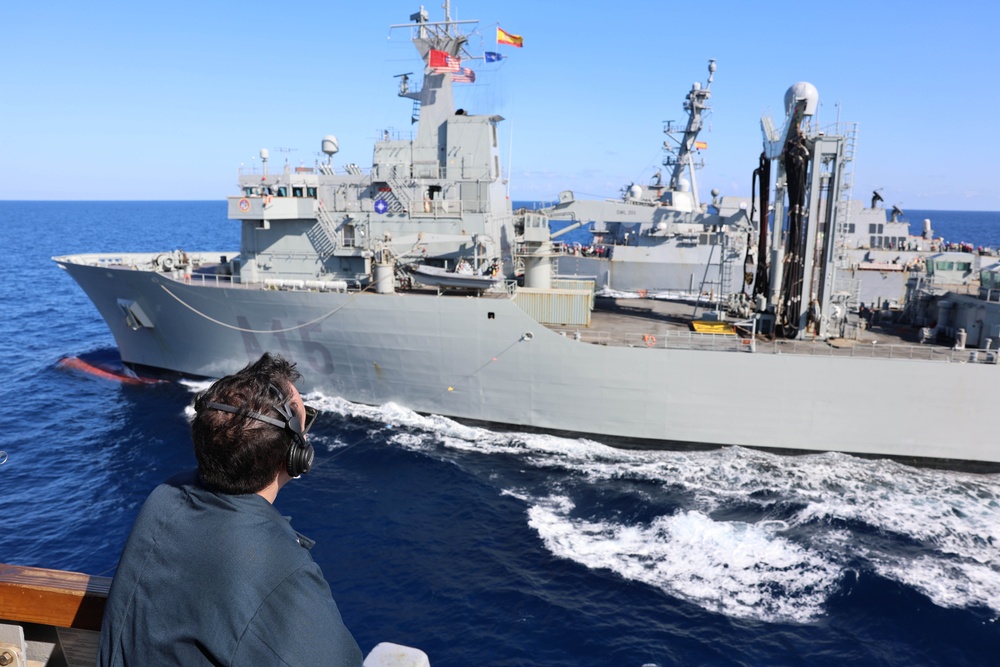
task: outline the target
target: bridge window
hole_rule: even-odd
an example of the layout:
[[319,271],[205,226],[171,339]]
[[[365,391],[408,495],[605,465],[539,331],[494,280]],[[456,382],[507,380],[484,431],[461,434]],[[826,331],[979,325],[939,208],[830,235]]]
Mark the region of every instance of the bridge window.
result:
[[317,188],[315,187],[307,187],[306,190],[307,196],[312,198],[316,198],[317,196]]
[[302,197],[303,195],[303,187],[299,186],[293,186],[292,191],[292,196],[295,197]]

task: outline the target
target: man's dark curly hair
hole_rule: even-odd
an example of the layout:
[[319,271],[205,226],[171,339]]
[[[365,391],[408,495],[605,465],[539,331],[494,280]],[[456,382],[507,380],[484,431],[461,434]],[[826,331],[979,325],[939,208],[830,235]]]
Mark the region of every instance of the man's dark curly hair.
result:
[[[292,384],[301,377],[294,364],[277,355],[265,353],[261,358],[234,374],[221,378],[205,391],[198,395],[195,401],[195,417],[191,425],[192,439],[202,481],[209,489],[230,494],[250,494],[260,491],[273,481],[277,472],[285,467],[289,450],[294,440],[293,434],[289,431],[247,416],[251,411],[283,421],[281,414],[275,408],[277,399],[270,386],[278,387],[287,400]],[[239,409],[236,414],[207,407],[208,402],[224,404]]]

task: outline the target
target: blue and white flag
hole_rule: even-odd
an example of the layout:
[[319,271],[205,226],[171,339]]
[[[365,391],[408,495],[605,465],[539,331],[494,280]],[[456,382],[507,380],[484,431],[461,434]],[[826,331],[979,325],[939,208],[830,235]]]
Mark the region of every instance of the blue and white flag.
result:
[[499,53],[493,52],[484,52],[485,60],[486,63],[492,62],[496,62],[502,59],[503,55]]

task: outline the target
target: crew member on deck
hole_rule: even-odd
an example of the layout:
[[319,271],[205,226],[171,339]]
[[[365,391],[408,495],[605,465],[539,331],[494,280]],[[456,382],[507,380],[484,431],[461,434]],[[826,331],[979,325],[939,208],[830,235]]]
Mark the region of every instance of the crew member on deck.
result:
[[259,360],[235,374],[221,379],[197,397],[191,431],[199,469],[174,477],[155,489],[142,507],[124,549],[105,607],[98,658],[98,665],[315,665],[361,667],[363,654],[345,626],[325,578],[308,551],[314,542],[296,532],[272,504],[283,485],[309,470],[314,453],[305,436],[315,412],[305,406],[293,383],[301,376],[285,359],[265,353]]

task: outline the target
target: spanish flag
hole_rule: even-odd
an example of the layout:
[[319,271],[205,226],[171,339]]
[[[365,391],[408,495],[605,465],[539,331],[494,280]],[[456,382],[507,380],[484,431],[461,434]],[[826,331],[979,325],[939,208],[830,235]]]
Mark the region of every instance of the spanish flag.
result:
[[505,44],[520,48],[523,47],[523,36],[512,34],[505,31],[501,28],[497,26],[497,33],[496,40],[498,44]]
[[700,141],[696,141],[695,144],[695,148],[698,149],[707,149],[708,144],[707,143],[707,142]]

